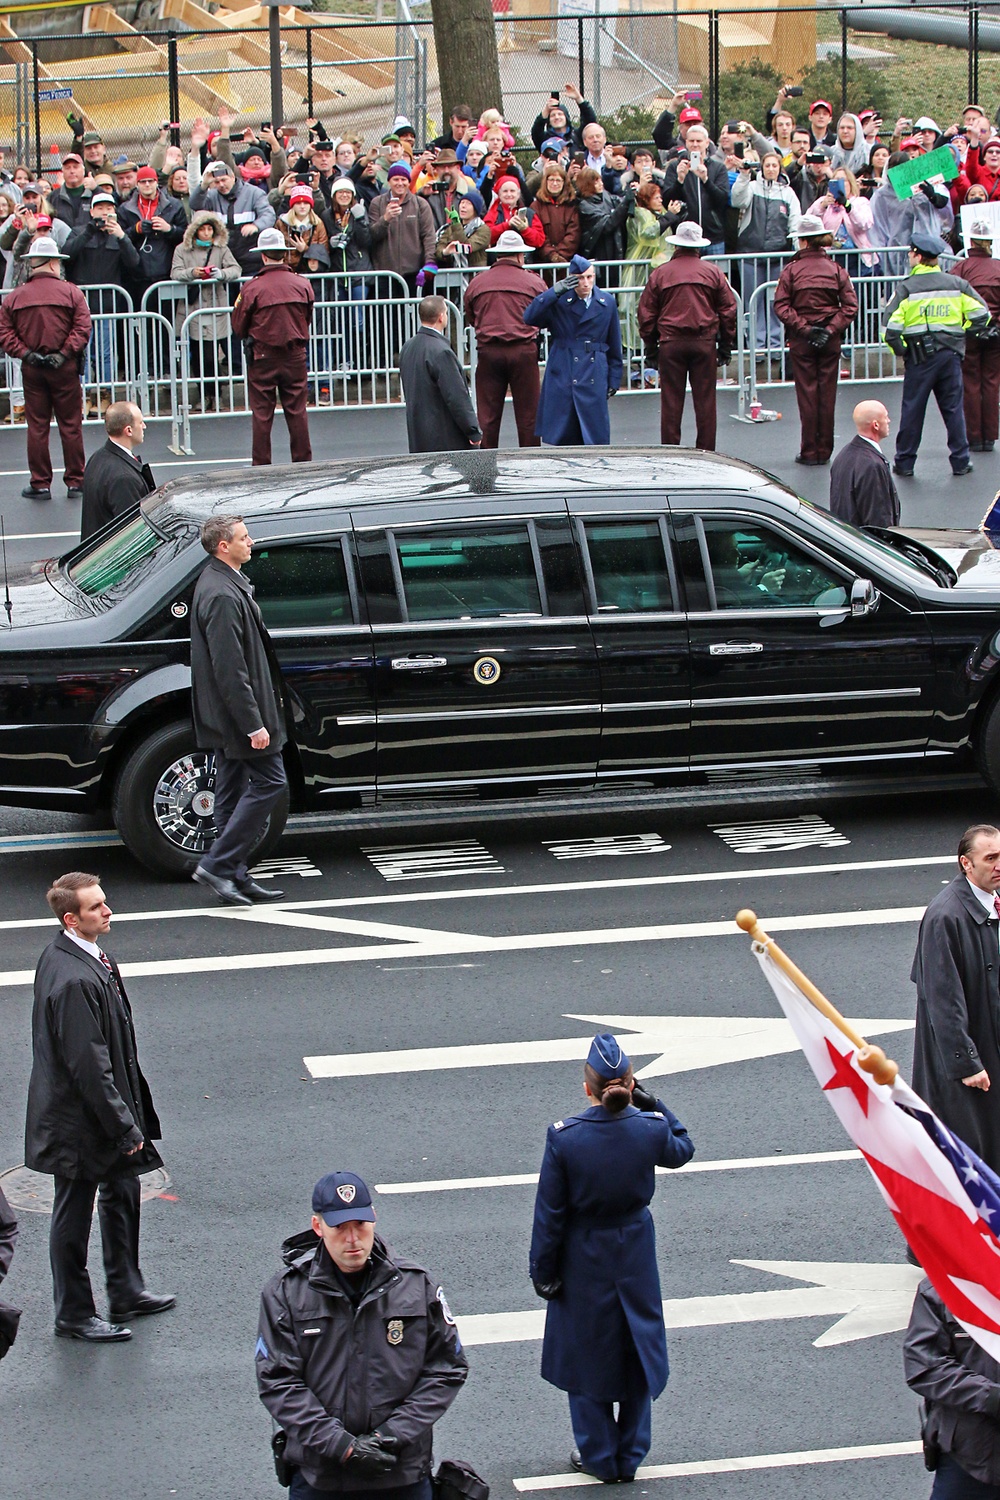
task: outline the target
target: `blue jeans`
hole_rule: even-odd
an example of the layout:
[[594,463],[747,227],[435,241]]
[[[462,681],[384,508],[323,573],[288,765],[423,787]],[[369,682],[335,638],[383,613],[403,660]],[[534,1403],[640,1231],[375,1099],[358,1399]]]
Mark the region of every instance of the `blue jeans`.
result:
[[950,1455],[942,1455],[936,1474],[930,1500],[1000,1500],[1000,1486],[981,1482],[965,1472]]
[[114,345],[115,335],[115,324],[107,322],[99,322],[95,320],[91,337],[86,353],[85,383],[111,387],[114,383],[117,364]]
[[215,840],[200,862],[202,868],[222,879],[229,879],[240,885],[248,879],[247,860],[259,837],[268,816],[287,783],[281,752],[254,752],[253,760],[231,759],[215,750],[215,797],[214,818],[218,832]]
[[289,1491],[290,1500],[327,1500],[330,1495],[334,1493],[341,1495],[362,1494],[382,1500],[431,1500],[432,1490],[430,1479],[426,1478],[413,1484],[391,1488],[360,1491],[335,1491],[317,1489],[307,1483],[303,1478],[300,1471],[295,1471]]

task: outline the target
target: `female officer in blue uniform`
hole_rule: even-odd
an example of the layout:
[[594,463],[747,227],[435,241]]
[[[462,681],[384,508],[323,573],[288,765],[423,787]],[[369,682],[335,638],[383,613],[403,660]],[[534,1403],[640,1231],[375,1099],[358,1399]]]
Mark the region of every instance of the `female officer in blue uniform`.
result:
[[623,371],[619,316],[615,299],[608,293],[595,289],[595,270],[588,259],[576,254],[568,264],[569,278],[538,295],[523,313],[525,324],[550,330],[550,344],[534,432],[548,445],[606,445],[610,443],[608,400],[620,387]]
[[695,1152],[686,1130],[667,1107],[635,1083],[631,1064],[612,1034],[595,1037],[585,1067],[585,1091],[594,1106],[549,1127],[536,1198],[529,1270],[537,1293],[548,1301],[541,1367],[542,1378],[567,1392],[576,1447],[571,1465],[608,1483],[631,1481],[651,1442],[651,1401],[661,1394],[668,1379],[668,1363],[653,1221],[648,1206],[655,1190],[654,1167],[681,1167]]

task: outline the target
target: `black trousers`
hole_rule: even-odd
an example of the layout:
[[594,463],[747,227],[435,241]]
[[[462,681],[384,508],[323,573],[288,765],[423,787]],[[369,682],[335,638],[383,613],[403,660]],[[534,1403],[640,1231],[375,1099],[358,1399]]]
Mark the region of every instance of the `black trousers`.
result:
[[50,1252],[56,1321],[76,1324],[96,1315],[95,1305],[87,1266],[88,1250],[95,1198],[98,1194],[98,1212],[109,1306],[122,1309],[132,1306],[145,1287],[138,1261],[140,1208],[140,1184],[137,1176],[120,1174],[101,1181],[55,1177],[54,1205],[50,1229]]
[[255,752],[252,760],[227,758],[220,750],[215,751],[215,798],[214,817],[218,833],[210,849],[201,860],[201,867],[220,878],[229,879],[241,884],[248,878],[247,859],[258,839],[268,816],[286,786],[286,775],[281,752]]

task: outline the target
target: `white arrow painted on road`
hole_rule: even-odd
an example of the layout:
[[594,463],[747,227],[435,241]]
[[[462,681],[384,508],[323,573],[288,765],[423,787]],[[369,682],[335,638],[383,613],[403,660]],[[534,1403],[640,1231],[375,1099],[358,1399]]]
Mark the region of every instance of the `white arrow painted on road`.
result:
[[[565,1018],[586,1021],[596,1028],[617,1031],[622,1048],[634,1057],[655,1054],[653,1060],[636,1070],[640,1078],[657,1078],[725,1063],[749,1060],[798,1051],[800,1046],[784,1017],[670,1017],[587,1015],[573,1014]],[[507,1042],[305,1057],[305,1065],[314,1078],[361,1077],[381,1074],[583,1060],[592,1040],[590,1036],[525,1042]],[[912,1019],[855,1020],[852,1024],[863,1034],[881,1035],[914,1029]]]
[[[924,1272],[907,1264],[826,1263],[736,1260],[731,1263],[811,1284],[790,1289],[663,1300],[665,1326],[669,1330],[839,1315],[837,1321],[814,1341],[814,1347],[828,1347],[906,1329],[908,1325],[914,1294]],[[460,1316],[456,1321],[465,1346],[540,1340],[544,1331],[545,1309],[524,1312]]]

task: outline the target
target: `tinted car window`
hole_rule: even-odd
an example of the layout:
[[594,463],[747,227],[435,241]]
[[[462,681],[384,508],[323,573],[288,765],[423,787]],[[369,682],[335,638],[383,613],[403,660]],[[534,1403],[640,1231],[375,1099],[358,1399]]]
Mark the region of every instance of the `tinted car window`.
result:
[[70,565],[68,572],[70,580],[84,593],[90,596],[96,596],[121,590],[126,580],[133,584],[146,570],[138,570],[138,564],[147,559],[163,544],[163,540],[149,525],[141,513],[94,546]]
[[593,577],[598,609],[612,612],[673,611],[674,606],[664,551],[662,534],[657,520],[633,520],[629,521],[589,521],[584,526]]
[[541,613],[541,602],[531,537],[527,524],[498,526],[484,525],[411,532],[395,537],[406,608],[410,621],[449,620]]
[[354,623],[342,546],[338,539],[322,543],[271,545],[256,549],[244,571],[255,589],[255,597],[268,628],[324,626]]
[[705,516],[703,524],[715,589],[717,608],[721,610],[803,607],[836,608],[847,604],[847,591],[842,578],[778,532],[748,520]]

